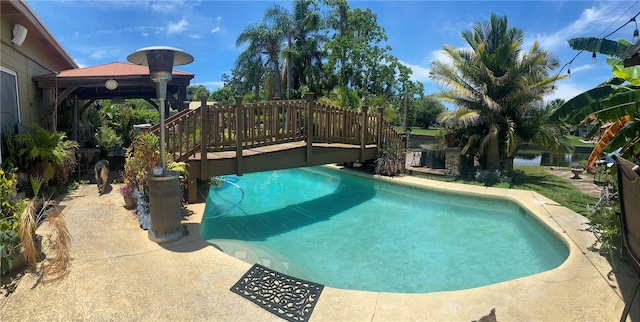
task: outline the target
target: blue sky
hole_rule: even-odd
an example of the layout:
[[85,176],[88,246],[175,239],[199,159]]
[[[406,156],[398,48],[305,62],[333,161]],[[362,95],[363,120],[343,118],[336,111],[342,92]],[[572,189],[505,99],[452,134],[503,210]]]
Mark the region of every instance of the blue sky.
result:
[[[264,10],[275,3],[291,9],[292,1],[149,1],[137,0],[115,1],[64,1],[31,0],[29,4],[50,31],[80,67],[85,67],[120,61],[125,63],[128,55],[138,49],[150,46],[169,46],[179,48],[193,55],[195,59],[193,63],[175,68],[196,74],[191,85],[202,84],[212,90],[222,85],[220,80],[223,73],[229,74],[236,58],[242,49],[235,46],[236,38],[246,26],[261,22]],[[442,58],[440,50],[445,43],[459,48],[466,45],[459,33],[470,28],[475,22],[488,20],[492,12],[509,18],[509,25],[522,29],[526,35],[523,49],[528,50],[534,41],[538,41],[541,47],[560,58],[561,66],[571,61],[578,52],[568,46],[567,39],[586,36],[604,36],[627,22],[640,11],[639,1],[513,1],[349,1],[350,7],[369,7],[378,17],[378,24],[385,29],[393,55],[414,71],[413,79],[425,84],[425,94],[440,90],[428,77],[431,61]],[[547,99],[558,98],[568,99],[597,85],[612,76],[611,69],[605,62],[605,56],[599,55],[594,65],[590,53],[583,51],[570,66],[571,77],[558,83],[556,92]],[[624,38],[631,42],[635,26],[632,22],[608,38],[613,39]]]

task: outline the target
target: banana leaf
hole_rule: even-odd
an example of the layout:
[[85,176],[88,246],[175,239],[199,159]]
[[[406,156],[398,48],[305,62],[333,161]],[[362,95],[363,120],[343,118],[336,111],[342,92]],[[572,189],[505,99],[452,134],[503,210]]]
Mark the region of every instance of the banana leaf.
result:
[[550,121],[554,122],[558,120],[573,125],[578,124],[584,120],[588,116],[602,109],[601,102],[604,99],[616,94],[632,91],[632,90],[624,86],[612,85],[606,85],[604,86],[600,86],[578,95],[566,102],[555,111],[550,117]]
[[599,119],[605,121],[614,121],[622,117],[629,116],[634,116],[640,115],[639,103],[640,101],[640,91],[636,90],[633,90],[612,95],[600,101],[601,109],[593,114]]
[[618,41],[594,37],[581,37],[579,38],[573,38],[568,41],[569,45],[572,49],[579,50],[583,50],[591,52],[595,52],[615,57],[622,58],[625,52],[630,45],[631,47],[631,43],[623,39],[617,40]]
[[614,76],[628,82],[634,86],[640,86],[640,69],[635,66],[629,67],[624,67],[622,60],[617,58],[607,57],[607,62],[612,68],[612,72]]
[[617,132],[615,137],[611,140],[607,146],[603,148],[603,152],[610,153],[622,147],[621,154],[622,156],[629,159],[636,155],[640,154],[640,144],[639,140],[640,134],[640,122],[634,121],[633,119],[628,122]]
[[620,85],[624,83],[625,81],[624,79],[616,77],[614,77],[598,85],[598,87],[608,85]]

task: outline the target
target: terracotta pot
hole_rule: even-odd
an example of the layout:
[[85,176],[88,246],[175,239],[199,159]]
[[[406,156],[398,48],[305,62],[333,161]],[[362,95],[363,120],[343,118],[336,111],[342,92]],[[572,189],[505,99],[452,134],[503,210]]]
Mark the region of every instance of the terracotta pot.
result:
[[137,204],[136,200],[132,197],[130,197],[124,196],[124,206],[125,208],[130,210],[136,208]]

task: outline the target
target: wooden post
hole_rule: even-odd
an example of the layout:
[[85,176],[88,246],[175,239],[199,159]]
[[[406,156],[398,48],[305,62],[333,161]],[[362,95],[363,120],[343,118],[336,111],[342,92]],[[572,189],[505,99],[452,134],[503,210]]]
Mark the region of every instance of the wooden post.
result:
[[408,129],[408,119],[407,121],[408,115],[408,97],[405,93],[404,100],[404,105],[403,130],[404,133],[407,133]]
[[209,139],[208,130],[208,122],[209,124],[208,115],[207,97],[204,94],[200,98],[201,107],[200,105],[200,143],[201,165],[201,178],[208,178],[207,162],[208,160],[208,143]]
[[240,177],[243,173],[243,159],[242,154],[243,148],[244,134],[245,128],[244,119],[244,115],[242,107],[242,96],[236,96],[235,126],[236,130],[236,174]]
[[[76,142],[80,141],[78,136],[79,136],[78,132],[79,116],[78,99],[77,95],[74,96],[73,105],[73,117],[72,126],[73,138]],[[84,142],[80,142],[81,146]]]
[[314,93],[310,92],[306,94],[307,104],[306,119],[305,130],[307,143],[306,158],[306,162],[310,164],[311,158],[312,147],[313,139],[313,115],[315,108]]
[[377,135],[376,139],[378,148],[381,148],[382,146],[383,135],[382,131],[383,117],[384,108],[380,107],[379,109],[378,107],[378,114],[377,131]]
[[[188,202],[192,203],[197,201],[197,179],[208,179],[208,169],[207,165],[208,157],[208,115],[207,96],[203,94],[200,98],[201,107],[200,105],[200,171],[199,178],[192,176],[189,177],[188,182]],[[184,106],[187,110],[189,107],[189,102],[185,101]],[[184,125],[188,128],[188,124]]]
[[366,134],[368,130],[367,128],[368,110],[368,106],[364,105],[363,107],[362,105],[362,125],[360,131],[360,146],[361,144],[360,151],[360,162],[364,162],[364,153],[366,145]]

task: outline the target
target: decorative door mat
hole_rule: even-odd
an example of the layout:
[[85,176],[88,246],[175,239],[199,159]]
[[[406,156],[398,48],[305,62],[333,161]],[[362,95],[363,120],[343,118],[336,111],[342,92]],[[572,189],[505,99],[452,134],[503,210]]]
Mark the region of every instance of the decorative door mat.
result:
[[230,290],[249,300],[270,312],[288,321],[308,321],[313,310],[323,289],[323,285],[307,281],[283,274],[269,269],[259,264],[254,264],[254,266],[245,273],[240,280],[233,285]]

